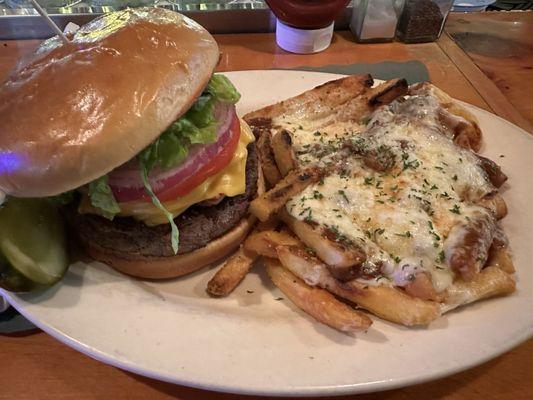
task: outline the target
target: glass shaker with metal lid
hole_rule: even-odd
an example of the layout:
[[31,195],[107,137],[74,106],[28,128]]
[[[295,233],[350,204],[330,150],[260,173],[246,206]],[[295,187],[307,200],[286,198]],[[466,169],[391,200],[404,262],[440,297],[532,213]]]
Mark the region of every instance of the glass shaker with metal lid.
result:
[[453,0],[406,0],[398,25],[397,33],[397,37],[405,43],[416,43],[429,42],[437,40],[441,33],[444,23],[453,4]]
[[352,17],[351,19],[350,28],[359,42],[383,42],[394,40],[398,20],[404,0],[354,0]]

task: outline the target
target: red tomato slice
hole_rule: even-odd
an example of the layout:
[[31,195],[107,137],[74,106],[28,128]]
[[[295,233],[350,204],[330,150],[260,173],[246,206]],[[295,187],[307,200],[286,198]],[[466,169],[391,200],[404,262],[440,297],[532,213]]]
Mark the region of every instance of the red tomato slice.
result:
[[212,158],[209,162],[199,169],[197,173],[186,178],[177,185],[157,194],[159,199],[162,201],[166,201],[181,197],[186,195],[203,182],[209,177],[215,175],[223,169],[229,164],[233,157],[239,141],[240,135],[240,123],[236,115],[235,115],[230,126],[230,139],[226,146],[221,150],[217,157]]
[[[154,192],[160,200],[165,201],[187,194],[207,178],[217,173],[229,164],[237,147],[240,135],[240,124],[233,105],[227,104],[218,104],[215,110],[220,124],[217,134],[218,140],[214,143],[206,145],[197,145],[192,148],[186,160],[172,170],[164,171],[155,169],[150,175],[149,179]],[[110,173],[108,182],[118,202],[125,202],[141,200],[151,201],[140,178],[140,173],[138,164],[135,160],[118,168]]]

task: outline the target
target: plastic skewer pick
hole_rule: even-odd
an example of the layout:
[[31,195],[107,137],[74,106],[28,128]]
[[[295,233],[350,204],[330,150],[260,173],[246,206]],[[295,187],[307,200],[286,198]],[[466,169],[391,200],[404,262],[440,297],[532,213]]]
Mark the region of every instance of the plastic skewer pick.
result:
[[61,39],[64,43],[68,44],[69,40],[68,39],[55,23],[48,15],[46,12],[40,5],[36,0],[30,0],[33,6],[38,13],[44,18],[47,23],[53,30]]

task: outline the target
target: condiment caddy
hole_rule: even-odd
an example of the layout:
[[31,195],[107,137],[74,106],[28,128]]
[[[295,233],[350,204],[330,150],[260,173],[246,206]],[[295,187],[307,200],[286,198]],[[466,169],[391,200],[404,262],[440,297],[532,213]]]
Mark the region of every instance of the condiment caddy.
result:
[[453,4],[453,0],[354,0],[352,17],[350,27],[359,42],[381,42],[392,41],[395,37],[406,43],[418,43],[435,41],[440,35],[447,16]]

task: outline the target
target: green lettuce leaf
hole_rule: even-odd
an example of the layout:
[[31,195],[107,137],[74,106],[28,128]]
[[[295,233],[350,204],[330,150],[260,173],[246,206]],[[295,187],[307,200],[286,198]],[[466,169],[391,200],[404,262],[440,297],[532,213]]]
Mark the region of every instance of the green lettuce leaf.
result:
[[209,95],[205,95],[200,97],[188,112],[169,126],[153,143],[140,153],[139,159],[142,159],[149,172],[157,165],[164,169],[170,169],[180,163],[187,157],[190,147],[194,144],[205,144],[214,142],[216,139],[216,122],[214,118],[214,105],[215,101],[213,97]]
[[103,216],[111,220],[113,219],[116,214],[120,212],[120,208],[107,182],[109,176],[105,175],[91,182],[88,186],[89,190],[88,194],[92,205],[100,210]]
[[205,90],[219,100],[235,104],[240,98],[240,94],[239,93],[228,78],[224,75],[218,74],[214,74],[211,78],[207,86],[207,90]]
[[217,101],[236,103],[239,99],[240,95],[228,79],[223,75],[216,74],[212,76],[203,94],[197,99],[188,112],[174,122],[149,146],[140,154],[148,173],[157,165],[164,169],[170,169],[178,165],[187,157],[190,147],[195,144],[206,144],[214,142],[216,138],[217,121],[214,116],[214,106]]
[[189,110],[186,114],[186,118],[195,125],[199,127],[204,126],[211,124],[214,120],[214,112],[215,98],[210,94],[202,94],[193,104]]
[[65,192],[55,196],[51,196],[46,198],[46,200],[56,206],[63,206],[68,204],[72,202],[76,199],[78,193],[74,190],[66,192]]
[[177,254],[179,247],[179,231],[173,220],[173,216],[164,206],[160,201],[153,191],[148,179],[148,171],[144,163],[141,160],[141,178],[144,185],[145,189],[150,196],[153,204],[160,209],[167,219],[171,227],[171,243],[174,254]]
[[214,120],[203,126],[195,123],[190,119],[186,117],[182,117],[171,125],[151,146],[143,151],[149,154],[150,163],[147,165],[150,171],[156,164],[165,169],[169,169],[177,165],[187,157],[191,145],[196,144],[205,144],[214,142],[216,139],[216,123]]

